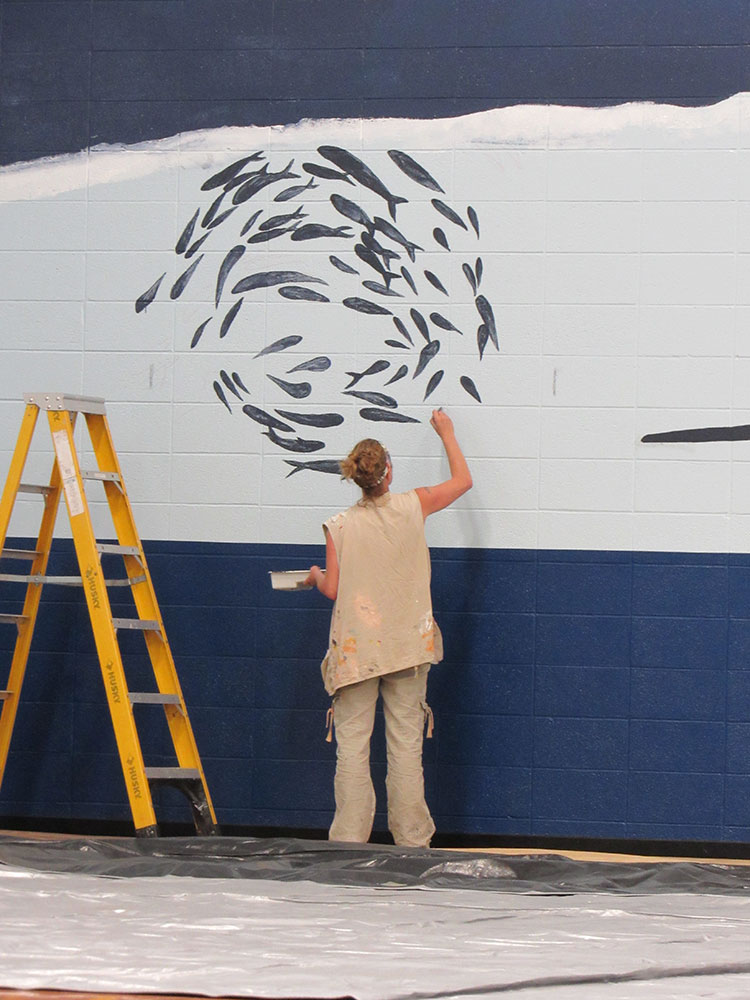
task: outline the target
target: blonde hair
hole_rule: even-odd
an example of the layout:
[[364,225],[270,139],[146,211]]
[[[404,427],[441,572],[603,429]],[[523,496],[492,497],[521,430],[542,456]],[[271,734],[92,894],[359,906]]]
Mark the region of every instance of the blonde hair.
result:
[[360,441],[340,464],[343,478],[351,480],[362,489],[366,495],[371,493],[384,481],[387,471],[388,453],[379,441],[368,438]]

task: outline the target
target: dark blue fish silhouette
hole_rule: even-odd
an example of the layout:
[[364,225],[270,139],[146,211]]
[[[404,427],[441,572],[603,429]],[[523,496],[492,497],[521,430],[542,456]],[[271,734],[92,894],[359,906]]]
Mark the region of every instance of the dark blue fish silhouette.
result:
[[402,266],[400,270],[402,275],[409,285],[412,290],[414,294],[418,294],[416,286],[414,281],[410,273],[405,266]]
[[451,222],[467,231],[469,231],[465,223],[457,213],[449,206],[439,199],[432,199],[431,203],[437,211]]
[[368,188],[387,202],[391,217],[395,220],[395,212],[398,204],[406,203],[408,199],[393,195],[363,161],[358,158],[348,151],[336,146],[321,146],[317,148],[320,155],[332,162],[345,173],[351,175],[362,185]]
[[286,459],[285,463],[292,466],[292,471],[288,473],[287,478],[301,471],[314,471],[324,473],[340,475],[341,471],[340,462],[336,460],[329,460],[323,459],[304,462],[302,461]]
[[483,263],[481,258],[477,257],[475,264],[475,269],[477,281],[478,286],[481,282],[483,271]]
[[302,241],[326,237],[344,238],[349,239],[354,237],[354,234],[349,231],[351,227],[347,225],[336,227],[331,227],[323,224],[313,223],[301,225],[292,232],[291,240],[296,241]]
[[356,297],[347,297],[341,303],[348,308],[367,314],[375,314],[392,315],[390,311],[384,307],[376,303],[354,296]]
[[247,240],[248,245],[266,242],[279,237],[289,232],[293,231],[294,227],[282,227],[261,231],[256,233]]
[[135,309],[136,313],[140,313],[146,309],[154,299],[163,280],[166,275],[165,271],[146,291],[139,296],[135,303]]
[[383,371],[390,367],[390,362],[383,360],[378,360],[372,364],[364,371],[359,373],[355,372],[345,372],[351,377],[351,381],[347,384],[346,389],[349,389],[363,378]]
[[198,342],[199,342],[206,327],[210,321],[210,317],[202,322],[196,329],[190,344],[190,348],[192,349],[197,346]]
[[220,370],[220,377],[225,386],[239,399],[243,398],[228,373],[224,370]]
[[432,375],[427,385],[423,399],[424,402],[432,393],[441,381],[444,375],[444,370],[439,370]]
[[198,265],[203,258],[203,253],[177,278],[173,285],[170,294],[170,298],[174,300],[180,296],[184,290]]
[[230,271],[245,253],[245,247],[242,245],[236,245],[226,255],[220,267],[218,275],[215,296],[215,306],[218,308],[221,296],[226,279]]
[[423,186],[431,190],[444,193],[443,189],[433,177],[415,160],[410,156],[402,151],[393,149],[388,151],[389,156],[399,169],[411,179]]
[[335,180],[342,180],[353,186],[354,183],[345,172],[335,170],[331,168],[309,162],[305,162],[301,165],[305,171],[313,176],[324,179]]
[[275,196],[273,200],[276,202],[284,202],[289,200],[308,190],[314,189],[318,187],[313,178],[305,185],[295,185],[284,189]]
[[399,349],[408,350],[408,346],[402,342],[387,338],[384,342],[387,346]]
[[346,390],[343,394],[361,399],[366,402],[379,406],[390,408],[396,408],[398,405],[397,400],[390,396],[379,392],[352,390]]
[[285,392],[292,397],[300,399],[309,396],[312,391],[312,387],[310,383],[306,382],[300,383],[292,383],[278,378],[268,373],[266,377],[277,385]]
[[404,423],[409,422],[420,422],[419,420],[397,411],[376,408],[364,408],[359,411],[361,417],[370,421],[389,422],[400,422]]
[[268,164],[264,164],[263,166],[253,170],[239,173],[224,185],[224,191],[227,192],[234,190],[250,179],[260,175],[266,175],[268,171]]
[[469,376],[462,375],[459,380],[461,385],[465,390],[469,394],[479,402],[481,403],[481,398],[474,382]]
[[440,349],[440,342],[437,340],[432,340],[421,350],[418,362],[412,377],[414,379],[422,372],[430,361],[436,356]]
[[449,294],[440,280],[432,271],[424,270],[424,275],[433,286],[447,296]]
[[472,226],[478,238],[480,234],[479,227],[479,222],[477,214],[473,207],[469,206],[467,210],[467,215]]
[[264,155],[261,151],[258,151],[248,156],[242,158],[229,165],[207,179],[201,186],[201,191],[208,191],[220,186],[232,180],[249,162],[264,159]]
[[242,391],[249,395],[249,391],[244,384],[238,373],[232,371],[232,378]]
[[334,255],[330,255],[329,260],[337,269],[345,273],[358,275],[359,271],[344,262]]
[[366,247],[362,243],[355,244],[355,254],[365,263],[383,277],[384,282],[387,282],[398,276],[387,270],[385,266],[374,252]]
[[484,295],[478,295],[475,300],[476,307],[482,319],[488,330],[489,336],[497,350],[499,350],[498,336],[492,307]]
[[316,302],[329,303],[330,299],[326,296],[316,291],[301,286],[289,285],[278,288],[278,292],[282,297],[293,300],[311,301]]
[[330,196],[330,200],[333,206],[340,214],[361,226],[365,227],[368,231],[372,232],[374,228],[373,222],[360,206],[346,198],[335,193]]
[[344,422],[343,416],[337,413],[301,413],[276,409],[276,413],[288,420],[305,426],[328,427],[337,426]]
[[430,314],[430,320],[437,326],[446,331],[454,331],[462,335],[463,335],[462,331],[460,330],[443,316],[440,313],[434,312]]
[[224,338],[237,315],[244,301],[244,298],[240,298],[230,309],[222,322],[219,335],[220,339]]
[[322,279],[295,271],[264,271],[250,275],[240,280],[232,290],[234,294],[265,287],[281,284],[313,282],[312,283],[328,284]]
[[431,340],[427,322],[419,311],[414,308],[410,308],[410,315],[413,321],[424,338],[429,343]]
[[240,232],[241,237],[245,235],[250,229],[259,216],[261,215],[263,210],[259,209],[251,216],[245,224]]
[[445,249],[450,251],[450,247],[448,243],[447,238],[444,232],[440,227],[434,228],[432,233],[433,237],[437,243]]
[[463,272],[467,279],[475,295],[477,292],[477,284],[475,276],[471,266],[467,263],[463,263],[462,268]]
[[411,261],[415,262],[415,251],[424,249],[422,247],[410,241],[393,225],[380,217],[375,216],[373,222],[375,229],[381,232],[388,238],[402,246],[406,251]]
[[255,358],[279,352],[295,346],[301,342],[303,338],[299,335],[292,335],[280,339],[267,346],[257,353],[254,357]]
[[195,213],[187,224],[177,242],[175,249],[175,253],[179,254],[183,254],[189,245],[201,209],[196,209]]
[[401,365],[397,371],[385,384],[389,385],[405,377],[408,373],[408,367],[405,365]]
[[216,228],[228,218],[236,209],[236,207],[231,207],[223,212],[211,221],[206,228],[212,230]]
[[232,199],[234,205],[238,205],[243,203],[267,186],[281,180],[298,178],[301,176],[291,171],[294,160],[292,159],[280,172],[269,172],[267,163],[261,172],[250,178],[237,188]]
[[294,432],[293,427],[263,410],[249,404],[245,404],[242,408],[243,413],[255,421],[268,427],[284,432]]
[[216,216],[220,207],[226,192],[222,191],[214,200],[201,221],[202,228],[207,228]]
[[272,427],[264,434],[277,445],[286,450],[301,453],[308,453],[320,450],[325,447],[325,442],[310,440],[305,440],[298,437],[293,439],[288,439],[280,438],[275,432]]
[[209,237],[212,231],[208,230],[206,233],[193,243],[185,253],[185,259],[191,259]]
[[323,356],[319,356],[300,363],[287,371],[287,375],[297,371],[311,371],[318,372],[328,370],[331,366],[331,360],[327,357]]
[[489,331],[486,324],[482,323],[477,330],[477,341],[480,361],[482,359],[489,337]]
[[393,321],[397,329],[401,335],[405,337],[405,338],[412,346],[414,342],[405,325],[399,318],[394,316]]
[[400,259],[400,255],[396,252],[383,247],[378,241],[367,232],[363,231],[361,235],[362,244],[377,255],[382,257],[386,265],[389,266],[391,261]]
[[288,213],[271,217],[260,224],[259,229],[262,231],[279,227],[284,226],[296,219],[299,219],[307,217],[306,213],[301,212],[303,207],[301,204],[294,213]]
[[228,402],[225,394],[220,383],[217,381],[213,381],[213,387],[215,392],[220,401],[226,406],[230,413],[232,412],[230,404]]
[[374,281],[365,280],[362,283],[367,289],[381,295],[397,297],[404,297],[400,293],[384,285]]

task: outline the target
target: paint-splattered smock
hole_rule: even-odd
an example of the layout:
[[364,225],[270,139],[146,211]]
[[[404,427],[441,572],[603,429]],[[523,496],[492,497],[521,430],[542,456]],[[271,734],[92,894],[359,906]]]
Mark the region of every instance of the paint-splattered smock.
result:
[[330,534],[336,550],[339,566],[338,593],[333,607],[328,651],[322,665],[323,680],[329,695],[344,686],[372,677],[391,673],[424,663],[438,663],[443,655],[441,633],[433,617],[430,590],[430,558],[424,532],[424,519],[418,494],[414,490],[401,494],[386,493],[374,499],[363,500],[326,521],[323,526]]

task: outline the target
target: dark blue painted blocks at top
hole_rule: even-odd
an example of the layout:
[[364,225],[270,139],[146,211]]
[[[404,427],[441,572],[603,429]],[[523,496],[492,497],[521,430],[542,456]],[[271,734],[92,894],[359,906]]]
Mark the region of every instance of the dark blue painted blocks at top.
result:
[[628,667],[630,663],[630,619],[626,617],[573,615],[569,616],[554,615],[536,615],[536,661],[542,664],[568,666]]
[[[632,666],[652,668],[696,669],[725,671],[727,662],[730,623],[727,620],[725,607],[724,617],[713,619],[684,617],[678,618],[633,618],[632,623]],[[664,585],[669,585],[668,575],[665,575]]]
[[633,566],[633,614],[639,616],[706,617],[726,617],[729,591],[729,566],[702,565],[696,557],[696,565],[686,566],[649,565],[637,564]]
[[625,564],[549,563],[540,561],[537,574],[536,591],[536,609],[538,613],[604,615],[627,615],[631,614],[632,566]]

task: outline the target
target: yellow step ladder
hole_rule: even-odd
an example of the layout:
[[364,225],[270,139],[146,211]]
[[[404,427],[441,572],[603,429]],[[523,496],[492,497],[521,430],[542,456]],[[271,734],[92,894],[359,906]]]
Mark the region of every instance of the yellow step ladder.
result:
[[[198,834],[218,834],[219,830],[160,612],[108,425],[104,399],[71,395],[26,393],[26,407],[0,505],[0,557],[3,563],[31,562],[26,573],[0,573],[0,581],[28,584],[21,614],[0,614],[0,623],[17,627],[17,636],[6,690],[0,691],[0,786],[3,778],[41,596],[43,585],[79,585],[84,589],[135,829],[137,836],[158,836],[151,791],[165,784],[179,789],[189,800]],[[177,766],[145,767],[133,711],[135,704],[163,705]],[[45,504],[35,549],[8,549],[4,548],[15,500],[20,492],[41,494]],[[117,630],[140,630],[144,636],[157,691],[138,693],[128,691]],[[81,577],[53,577],[46,573],[61,494],[65,497]],[[48,485],[28,485],[21,481],[40,410],[46,411],[55,455]],[[103,483],[117,541],[109,544],[96,541],[84,485],[88,479]],[[98,467],[92,471],[81,470],[73,436],[77,414],[83,414]],[[137,618],[113,618],[107,587],[129,587],[135,606]],[[120,556],[124,563],[125,579],[104,579],[102,556]]]

